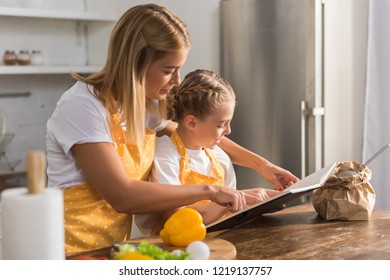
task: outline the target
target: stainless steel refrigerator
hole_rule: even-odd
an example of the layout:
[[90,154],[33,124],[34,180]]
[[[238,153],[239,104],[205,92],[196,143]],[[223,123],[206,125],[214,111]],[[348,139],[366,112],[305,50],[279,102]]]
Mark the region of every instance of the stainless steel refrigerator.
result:
[[[222,0],[220,5],[221,19],[221,75],[231,83],[237,95],[237,105],[232,124],[232,132],[229,137],[238,143],[302,178],[323,167],[323,126],[325,110],[323,106],[323,4],[321,0]],[[238,188],[269,186],[257,173],[248,169],[237,167]]]

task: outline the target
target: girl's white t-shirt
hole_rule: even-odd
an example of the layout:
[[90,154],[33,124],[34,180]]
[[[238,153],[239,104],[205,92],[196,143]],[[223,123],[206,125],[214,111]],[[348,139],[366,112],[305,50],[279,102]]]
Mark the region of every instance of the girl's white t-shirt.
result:
[[[76,164],[76,162],[70,150],[73,145],[77,144],[102,142],[113,143],[107,118],[108,114],[102,103],[92,94],[92,87],[88,86],[84,83],[78,81],[69,89],[65,92],[57,103],[55,110],[47,123],[46,145],[48,166],[47,170],[48,180],[48,187],[57,187],[64,188],[84,183],[87,181],[80,168]],[[152,130],[157,131],[165,128],[169,122],[165,120],[160,121],[158,117],[158,109],[156,100],[155,113],[152,115],[146,114],[146,126]]]
[[[154,161],[149,179],[149,181],[162,183],[163,184],[171,184],[180,185],[179,175],[180,173],[180,163],[181,157],[176,147],[168,136],[163,136],[161,137],[157,137]],[[205,175],[211,175],[212,162],[204,150],[197,150],[185,149],[190,159],[189,167],[192,170]],[[220,148],[217,145],[212,151],[223,167],[225,171],[225,187],[236,188],[236,177],[233,165],[229,156]]]

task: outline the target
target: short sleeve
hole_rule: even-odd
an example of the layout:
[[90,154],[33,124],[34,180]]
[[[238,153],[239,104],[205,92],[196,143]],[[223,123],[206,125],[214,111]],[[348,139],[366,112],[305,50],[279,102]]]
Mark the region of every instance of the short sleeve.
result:
[[112,140],[109,127],[103,107],[87,97],[80,97],[76,99],[65,100],[57,106],[56,110],[53,115],[48,124],[53,137],[54,137],[67,155],[73,145],[85,143],[108,142],[112,143]]
[[149,179],[149,181],[156,182],[163,184],[168,184],[181,185],[179,177],[180,171],[180,156],[169,137],[167,136],[164,136],[156,138],[156,145],[154,161]]

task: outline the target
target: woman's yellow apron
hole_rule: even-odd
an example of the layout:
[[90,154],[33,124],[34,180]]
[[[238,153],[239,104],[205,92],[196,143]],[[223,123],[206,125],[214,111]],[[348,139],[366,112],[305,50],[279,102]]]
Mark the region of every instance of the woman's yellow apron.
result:
[[[65,189],[64,194],[65,242],[65,252],[67,256],[82,252],[86,250],[91,250],[103,247],[111,246],[113,242],[120,242],[130,238],[132,220],[131,215],[116,212],[97,192],[93,186],[89,183],[85,183]],[[126,140],[125,132],[118,123],[117,119],[113,117],[113,125],[112,134],[117,152],[120,156],[128,176],[133,179],[146,181],[148,177],[154,156],[155,142],[155,133],[148,129],[142,147],[132,144],[126,144]]]

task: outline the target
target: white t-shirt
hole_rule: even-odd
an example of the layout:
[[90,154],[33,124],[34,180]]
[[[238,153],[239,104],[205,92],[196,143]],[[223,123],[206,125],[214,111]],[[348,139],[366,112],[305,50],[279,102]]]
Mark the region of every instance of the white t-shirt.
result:
[[[48,187],[59,187],[64,188],[87,182],[86,178],[76,164],[75,160],[70,151],[71,147],[76,144],[104,142],[113,143],[109,126],[107,119],[107,112],[102,103],[92,94],[92,86],[89,91],[86,84],[78,81],[69,89],[65,92],[57,103],[56,107],[51,117],[47,123],[47,130],[46,141],[48,168],[47,167],[48,183]],[[168,121],[158,121],[158,109],[156,100],[156,107],[155,114],[146,116],[146,126],[154,131],[158,131],[166,127]]]
[[[149,181],[162,183],[165,184],[173,184],[180,185],[180,163],[181,157],[176,147],[168,136],[163,136],[161,137],[157,137],[154,161],[149,179]],[[192,170],[205,175],[212,175],[211,172],[212,162],[204,150],[197,150],[185,149],[190,159],[189,167]],[[234,168],[230,158],[222,149],[217,146],[213,150],[213,152],[225,170],[225,187],[236,188],[236,178]]]

